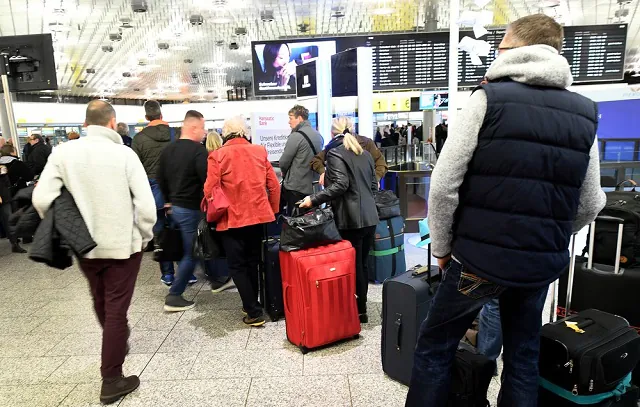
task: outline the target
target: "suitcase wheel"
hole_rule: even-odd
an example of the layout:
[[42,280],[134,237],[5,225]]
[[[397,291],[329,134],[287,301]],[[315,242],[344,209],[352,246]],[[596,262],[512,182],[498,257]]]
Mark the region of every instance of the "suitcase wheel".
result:
[[357,334],[353,336],[353,339],[359,339],[360,338],[360,334]]
[[304,346],[300,346],[299,348],[302,354],[304,355],[308,353],[309,351],[309,349],[308,348]]

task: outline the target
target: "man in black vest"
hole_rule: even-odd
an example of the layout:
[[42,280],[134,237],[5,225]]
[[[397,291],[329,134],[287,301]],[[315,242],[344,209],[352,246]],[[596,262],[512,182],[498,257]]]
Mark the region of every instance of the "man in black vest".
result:
[[484,304],[495,298],[499,298],[504,346],[504,368],[499,407],[537,407],[539,341],[542,313],[549,284],[558,278],[569,265],[568,249],[571,234],[589,224],[606,203],[600,185],[599,162],[596,137],[597,109],[591,100],[566,90],[573,80],[567,60],[559,54],[563,41],[563,28],[551,18],[544,15],[531,15],[513,22],[509,27],[499,49],[500,55],[485,74],[489,82],[473,93],[467,106],[456,119],[432,177],[429,201],[429,220],[434,253],[445,276],[432,303],[428,318],[422,325],[416,350],[407,406],[441,407],[447,404],[452,364],[458,343]]

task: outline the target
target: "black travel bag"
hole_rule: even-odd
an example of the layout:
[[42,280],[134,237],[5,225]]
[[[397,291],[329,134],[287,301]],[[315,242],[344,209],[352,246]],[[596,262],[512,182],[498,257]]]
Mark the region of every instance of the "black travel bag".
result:
[[[573,396],[589,396],[612,391],[636,368],[640,359],[640,336],[622,317],[594,309],[589,309],[543,326],[541,333],[539,368],[541,378],[561,389],[571,392]],[[568,309],[571,309],[576,267],[575,260],[575,235],[572,244],[569,270],[567,280],[568,288],[565,302]],[[558,288],[558,280],[553,285],[551,311],[552,320],[555,320],[557,308],[555,304],[555,299]],[[598,221],[614,221],[610,219],[600,217]],[[616,262],[615,270],[620,265]]]
[[[620,268],[621,260],[615,261],[616,257],[619,259],[625,256],[616,253],[623,253],[624,234],[628,226],[622,218],[600,216],[591,224],[587,247],[589,257],[576,257],[575,262],[575,272],[569,313],[593,308],[623,317],[636,329],[640,328],[640,309],[637,298],[640,291],[640,268]],[[606,264],[599,263],[591,254],[597,246],[597,240],[601,230],[616,230],[614,237],[614,250]],[[562,316],[566,315],[566,299],[568,273],[560,277],[559,286],[558,314]]]
[[310,209],[305,214],[300,215],[301,208],[294,208],[292,217],[284,216],[284,221],[280,239],[281,250],[287,252],[306,249],[343,241],[337,228],[331,208],[327,207],[322,209],[318,208]]
[[180,230],[177,224],[172,224],[168,215],[164,227],[154,238],[154,253],[153,258],[155,262],[172,261],[180,261],[184,255],[182,235]]
[[638,407],[638,398],[640,394],[638,387],[631,385],[623,394],[617,395],[613,395],[602,401],[591,404],[579,404],[560,396],[553,392],[542,387],[540,387],[538,395],[538,407],[575,407],[579,406],[596,407]]
[[391,378],[407,385],[409,384],[413,365],[414,351],[422,322],[426,319],[432,299],[442,278],[441,272],[437,266],[431,267],[418,265],[407,272],[386,280],[383,285],[382,301],[382,328],[381,347],[383,371]]
[[400,201],[393,191],[387,190],[381,190],[374,193],[374,197],[378,214],[380,220],[384,220],[399,216],[401,216],[400,205]]
[[275,238],[269,237],[263,240],[260,268],[260,294],[261,302],[270,319],[274,322],[285,317],[284,308],[282,283],[279,258],[280,242]]
[[[640,192],[635,191],[636,182],[629,180],[618,185],[615,191],[606,193],[607,199],[606,205],[600,213],[600,216],[620,218],[623,222],[623,237],[620,251],[618,253],[616,245],[618,233],[618,225],[612,222],[604,222],[595,232],[591,229],[588,241],[591,241],[591,233],[596,237],[591,248],[593,262],[608,265],[614,265],[614,261],[619,260],[622,267],[629,267],[640,264]],[[634,187],[631,191],[620,190],[622,185],[627,182],[631,182]],[[589,246],[583,249],[583,256],[587,253]]]
[[475,349],[469,345],[461,342],[456,353],[456,357],[452,372],[451,383],[447,407],[487,407],[491,405],[487,399],[488,390],[496,368],[496,361],[490,359],[483,355],[477,353]]

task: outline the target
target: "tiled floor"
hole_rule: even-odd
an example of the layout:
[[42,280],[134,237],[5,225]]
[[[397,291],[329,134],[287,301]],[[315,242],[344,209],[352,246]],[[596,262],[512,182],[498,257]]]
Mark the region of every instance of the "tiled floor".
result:
[[[167,288],[160,284],[157,264],[145,255],[128,318],[132,327],[131,350],[125,364],[125,374],[139,374],[142,382],[140,388],[117,404],[122,407],[303,406],[333,406],[391,407],[404,405],[407,388],[387,378],[382,371],[380,358],[381,286],[370,286],[370,323],[364,326],[360,339],[304,355],[286,341],[284,321],[269,323],[263,328],[247,328],[241,321],[241,303],[237,292],[211,293],[207,284],[199,283],[189,288],[185,296],[196,299],[196,309],[184,313],[168,314],[161,309]],[[61,272],[27,260],[26,255],[10,255],[8,241],[0,240],[0,249],[0,407],[79,407],[98,406],[101,330],[93,314],[90,295],[84,278],[76,267]],[[409,267],[426,261],[426,251],[407,245],[407,263]]]

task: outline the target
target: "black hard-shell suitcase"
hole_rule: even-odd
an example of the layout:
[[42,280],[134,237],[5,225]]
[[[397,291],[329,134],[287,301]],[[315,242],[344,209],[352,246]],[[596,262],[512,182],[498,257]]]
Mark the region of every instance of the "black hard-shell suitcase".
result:
[[[628,323],[624,318],[605,312],[594,309],[585,310],[557,321],[556,297],[558,290],[558,280],[553,285],[551,311],[552,322],[542,326],[539,365],[541,378],[567,391],[572,392],[574,396],[587,396],[612,391],[637,366],[640,359],[640,336]],[[567,280],[568,289],[565,302],[571,310],[576,265],[575,260],[575,235],[572,241],[570,264]],[[617,272],[618,264],[614,267]]]
[[[618,397],[612,397],[599,403],[586,405],[581,406],[594,407],[637,407],[638,403],[637,400],[640,395],[638,387],[632,386],[626,393]],[[552,392],[540,387],[538,395],[538,407],[576,407],[580,405],[559,396]]]
[[280,269],[279,252],[280,245],[278,240],[274,238],[268,238],[263,241],[262,254],[262,260],[260,264],[260,295],[262,304],[270,319],[274,322],[285,317],[282,287],[282,281]]
[[[570,308],[570,313],[592,308],[607,312],[624,317],[632,327],[640,328],[640,309],[637,298],[640,291],[640,268],[620,268],[622,253],[619,245],[617,245],[616,262],[611,265],[599,264],[589,260],[595,258],[594,256],[584,257],[575,257],[575,271]],[[595,244],[595,231],[597,221],[598,229],[606,227],[610,229],[624,230],[624,220],[619,218],[599,216],[590,228],[588,248],[592,254]],[[565,316],[568,273],[560,277],[559,286],[558,314]],[[618,232],[618,237],[622,235]]]
[[417,266],[407,272],[385,281],[383,285],[382,334],[381,347],[383,371],[391,378],[407,385],[410,381],[413,364],[414,351],[422,322],[426,319],[432,299],[441,280],[441,273],[438,267]]

